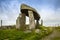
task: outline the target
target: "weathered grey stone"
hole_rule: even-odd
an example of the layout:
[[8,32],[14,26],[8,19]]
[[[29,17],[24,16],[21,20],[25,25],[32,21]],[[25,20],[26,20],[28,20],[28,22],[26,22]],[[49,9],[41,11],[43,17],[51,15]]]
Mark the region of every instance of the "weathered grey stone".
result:
[[24,33],[31,33],[33,31],[29,30],[25,30],[27,31],[24,31]]
[[32,11],[28,11],[29,15],[29,21],[30,25],[29,23],[29,29],[35,29],[35,23],[34,16]]
[[36,27],[34,28],[38,29],[39,27],[39,20],[36,20]]
[[25,24],[26,22],[26,17],[24,13],[21,14],[21,18],[20,25],[21,25],[20,29],[25,30],[26,28]]
[[36,33],[40,33],[42,31],[40,29],[36,29],[35,31]]
[[1,28],[2,26],[2,19],[1,21]]
[[41,26],[43,26],[43,20],[41,20]]
[[20,23],[21,19],[20,21],[21,17],[21,13],[17,18],[16,23],[16,29],[20,29],[20,25],[22,25]]
[[35,20],[39,20],[40,18],[40,16],[37,11],[33,8],[25,4],[22,4],[21,7],[21,12],[26,14],[26,16],[29,16],[28,12],[30,9],[33,13],[34,17]]
[[25,27],[26,18],[24,13],[23,13],[21,14],[20,14],[16,21],[16,28],[19,29],[24,29]]

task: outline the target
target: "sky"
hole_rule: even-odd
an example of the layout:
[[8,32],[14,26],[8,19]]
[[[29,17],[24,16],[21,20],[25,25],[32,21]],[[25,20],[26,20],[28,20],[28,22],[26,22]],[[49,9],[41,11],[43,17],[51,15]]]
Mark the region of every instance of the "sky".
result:
[[[39,14],[41,17],[41,19],[40,20],[42,19],[44,24],[43,25],[47,26],[51,26],[58,25],[59,24],[60,26],[60,0],[0,0],[0,20],[3,20],[3,25],[12,25],[16,24],[16,20],[19,14],[20,12],[21,14],[20,9],[20,5],[23,4],[23,3],[28,5],[36,9]],[[27,17],[26,23],[28,24],[29,22],[29,18]],[[1,21],[0,23],[1,25]],[[39,21],[39,22],[40,22],[40,21]]]

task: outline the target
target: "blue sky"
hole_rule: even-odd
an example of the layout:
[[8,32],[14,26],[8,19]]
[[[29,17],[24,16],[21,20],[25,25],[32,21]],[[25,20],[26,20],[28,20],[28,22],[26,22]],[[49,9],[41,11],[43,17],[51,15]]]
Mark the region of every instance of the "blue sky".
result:
[[[28,5],[36,9],[40,15],[41,17],[41,19],[43,19],[45,27],[46,26],[52,25],[52,26],[56,24],[56,25],[59,24],[60,24],[60,0],[0,0],[0,21],[2,18],[3,22],[3,25],[7,25],[16,24],[16,20],[20,12],[20,5],[23,3]],[[28,22],[28,17],[27,19],[27,24]]]

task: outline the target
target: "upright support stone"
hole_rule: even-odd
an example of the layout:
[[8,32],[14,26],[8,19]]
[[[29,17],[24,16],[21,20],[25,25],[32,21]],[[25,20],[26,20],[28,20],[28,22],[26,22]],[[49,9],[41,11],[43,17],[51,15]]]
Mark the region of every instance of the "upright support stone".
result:
[[16,29],[19,29],[20,25],[19,27],[19,16],[16,20]]
[[36,28],[39,28],[39,20],[36,20]]
[[18,29],[25,30],[25,26],[26,18],[24,13],[21,13],[18,17],[16,21],[16,28]]
[[25,30],[26,28],[26,24],[25,26],[26,20],[26,15],[23,13],[21,13],[21,19],[20,23],[21,27],[20,28],[21,30]]
[[29,25],[29,29],[33,29],[31,30],[35,29],[35,22],[33,12],[29,10],[28,12],[29,16],[29,20],[30,24]]
[[17,17],[16,24],[16,29],[20,29],[21,23],[21,14]]

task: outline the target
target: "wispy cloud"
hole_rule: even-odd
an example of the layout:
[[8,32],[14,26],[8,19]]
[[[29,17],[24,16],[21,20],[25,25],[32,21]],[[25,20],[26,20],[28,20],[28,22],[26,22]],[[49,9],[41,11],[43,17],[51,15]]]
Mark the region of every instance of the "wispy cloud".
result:
[[[16,24],[16,19],[20,12],[20,6],[23,2],[24,3],[31,6],[35,8],[41,16],[41,20],[42,18],[44,22],[44,25],[48,25],[53,24],[51,25],[56,24],[60,24],[60,0],[0,0],[0,19],[4,20],[3,21],[4,26],[5,25],[9,24],[8,25],[12,24]],[[28,20],[27,23],[29,23]],[[28,19],[28,18],[27,17],[27,19]]]
[[[1,16],[0,14],[0,19],[2,19],[3,20],[3,24],[15,24],[16,19],[19,13],[19,5],[18,1],[9,1],[5,2],[3,1],[0,5],[1,5],[0,8],[1,11],[0,12]],[[4,23],[4,21],[5,21],[5,22]]]

